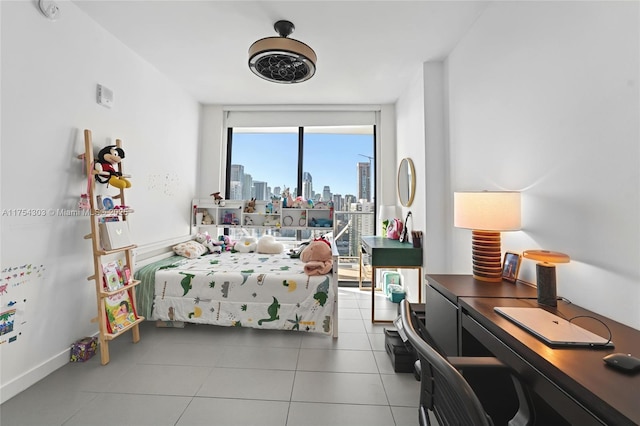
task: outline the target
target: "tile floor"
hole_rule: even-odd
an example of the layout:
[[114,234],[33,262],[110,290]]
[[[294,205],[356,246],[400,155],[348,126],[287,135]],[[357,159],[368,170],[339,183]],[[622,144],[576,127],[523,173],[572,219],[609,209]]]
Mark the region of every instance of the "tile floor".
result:
[[[156,328],[152,321],[141,324],[141,341],[133,345],[128,334],[110,343],[111,362],[101,367],[98,355],[85,363],[70,363],[0,406],[0,422],[1,426],[72,425],[136,426],[141,425],[258,425],[262,426],[331,425],[397,426],[418,424],[418,400],[419,384],[411,374],[396,374],[384,349],[384,324],[371,324],[370,293],[347,287],[340,288],[339,315],[339,338],[305,333],[189,325],[183,329]],[[395,317],[397,306],[380,297],[376,299],[376,318]]]

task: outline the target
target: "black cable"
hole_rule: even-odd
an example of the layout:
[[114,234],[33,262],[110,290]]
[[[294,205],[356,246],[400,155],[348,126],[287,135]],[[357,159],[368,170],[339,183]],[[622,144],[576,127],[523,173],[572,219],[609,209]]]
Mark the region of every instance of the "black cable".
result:
[[608,338],[607,342],[600,344],[590,344],[590,347],[608,347],[612,340],[612,334],[611,330],[606,324],[606,323],[599,319],[595,317],[587,315],[579,315],[568,319],[566,320],[571,323],[574,319],[581,318],[589,318],[595,320],[599,322],[604,326],[608,333]]

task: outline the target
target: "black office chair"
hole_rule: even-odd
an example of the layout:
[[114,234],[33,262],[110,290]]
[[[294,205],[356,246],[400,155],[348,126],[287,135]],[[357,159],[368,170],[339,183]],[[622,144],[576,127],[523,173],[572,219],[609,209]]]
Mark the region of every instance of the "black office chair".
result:
[[[432,341],[428,335],[428,326],[417,331],[415,325],[418,320],[409,303],[405,298],[400,305],[400,315],[395,322],[400,336],[414,348],[418,356],[417,367],[420,377],[420,396],[419,421],[421,426],[431,425],[427,410],[432,412],[439,425],[462,425],[477,426],[494,424],[491,418],[486,412],[474,391],[459,371],[472,368],[497,368],[502,369],[509,368],[494,357],[445,357],[426,342]],[[516,377],[511,374],[519,403],[519,409],[508,424],[514,426],[531,425],[534,419],[530,396]]]

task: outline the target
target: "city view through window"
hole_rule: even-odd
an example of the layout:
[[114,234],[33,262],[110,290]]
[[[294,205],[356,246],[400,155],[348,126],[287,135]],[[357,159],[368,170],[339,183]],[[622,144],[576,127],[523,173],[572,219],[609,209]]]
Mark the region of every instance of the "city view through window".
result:
[[[287,188],[292,197],[300,196],[304,200],[311,200],[315,202],[332,202],[334,210],[334,230],[339,237],[336,241],[341,256],[356,256],[361,236],[374,234],[373,213],[375,209],[375,172],[374,153],[375,147],[374,126],[343,127],[304,127],[300,141],[298,127],[270,129],[266,128],[233,128],[229,152],[231,164],[227,177],[228,199],[237,200],[270,200],[275,197],[280,198]],[[278,235],[284,238],[294,237],[283,233],[293,230],[280,230]],[[308,231],[301,234],[297,234],[298,238],[307,238],[312,234]]]

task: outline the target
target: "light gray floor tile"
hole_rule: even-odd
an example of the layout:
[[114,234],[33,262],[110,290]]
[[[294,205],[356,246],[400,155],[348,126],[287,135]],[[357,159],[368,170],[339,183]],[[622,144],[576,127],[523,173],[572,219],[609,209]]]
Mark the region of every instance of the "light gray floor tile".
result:
[[386,352],[378,351],[374,351],[373,354],[377,364],[379,372],[382,374],[396,374],[391,360],[389,354]]
[[333,404],[319,403],[306,403],[292,402],[289,412],[287,426],[317,426],[338,425],[361,426],[387,426],[394,425],[394,420],[390,408],[386,406],[364,405]]
[[358,309],[359,307],[356,299],[355,298],[352,298],[348,299],[340,299],[338,303],[339,309]]
[[[377,351],[385,351],[385,337],[384,333],[371,333],[373,334],[369,334],[369,339],[372,350]],[[394,328],[390,325],[388,325],[387,328]]]
[[243,368],[256,369],[296,370],[298,355],[299,349],[287,348],[231,346],[233,347],[226,347],[222,359],[217,363],[217,367]]
[[129,393],[161,395],[194,396],[210,372],[211,368],[203,367],[180,366],[172,365],[156,365],[139,364],[130,366],[117,382],[113,382],[103,390],[109,392]]
[[340,349],[363,350],[371,351],[371,347],[367,333],[343,333],[340,329],[338,339],[331,338],[327,338],[327,336],[316,335],[310,333],[304,336],[302,342],[302,348],[329,349]]
[[[400,407],[392,406],[391,409],[393,417],[395,422],[395,426],[416,426],[419,424],[418,409],[417,407]],[[432,426],[437,426],[437,423],[432,423]]]
[[157,344],[148,351],[145,356],[138,360],[139,363],[150,364],[175,365],[212,367],[222,358],[224,351],[224,347],[211,343],[206,344],[182,343],[176,344],[163,342]]
[[315,402],[357,404],[388,405],[388,401],[379,374],[336,373],[326,372],[307,372],[297,371],[295,379],[292,401],[303,402]]
[[399,373],[397,374],[382,374],[381,377],[390,405],[396,406],[415,407],[419,407],[419,394],[420,382],[416,380],[412,373]]
[[356,319],[361,320],[362,318],[359,309],[355,309],[345,308],[340,307],[338,317],[339,315],[339,320],[346,319]]
[[204,397],[233,398],[289,401],[291,396],[295,371],[248,369],[222,368],[214,368],[204,382],[197,395]]
[[371,351],[337,350],[311,349],[301,349],[298,364],[298,371],[318,371],[337,372],[360,373],[378,373],[377,365]]
[[339,333],[365,333],[366,331],[363,320],[359,319],[339,319]]
[[89,404],[99,394],[95,393],[65,390],[56,390],[49,387],[43,388],[35,385],[0,405],[0,426],[40,426],[61,425],[77,411]]
[[238,426],[254,425],[259,426],[285,426],[289,406],[288,402],[209,398],[196,397],[190,404],[176,426],[209,426],[213,425]]
[[69,421],[65,422],[63,426],[107,426],[122,425],[151,426],[174,425],[178,420],[188,405],[192,398],[184,397],[153,395],[143,395],[111,394],[100,394],[73,416]]

